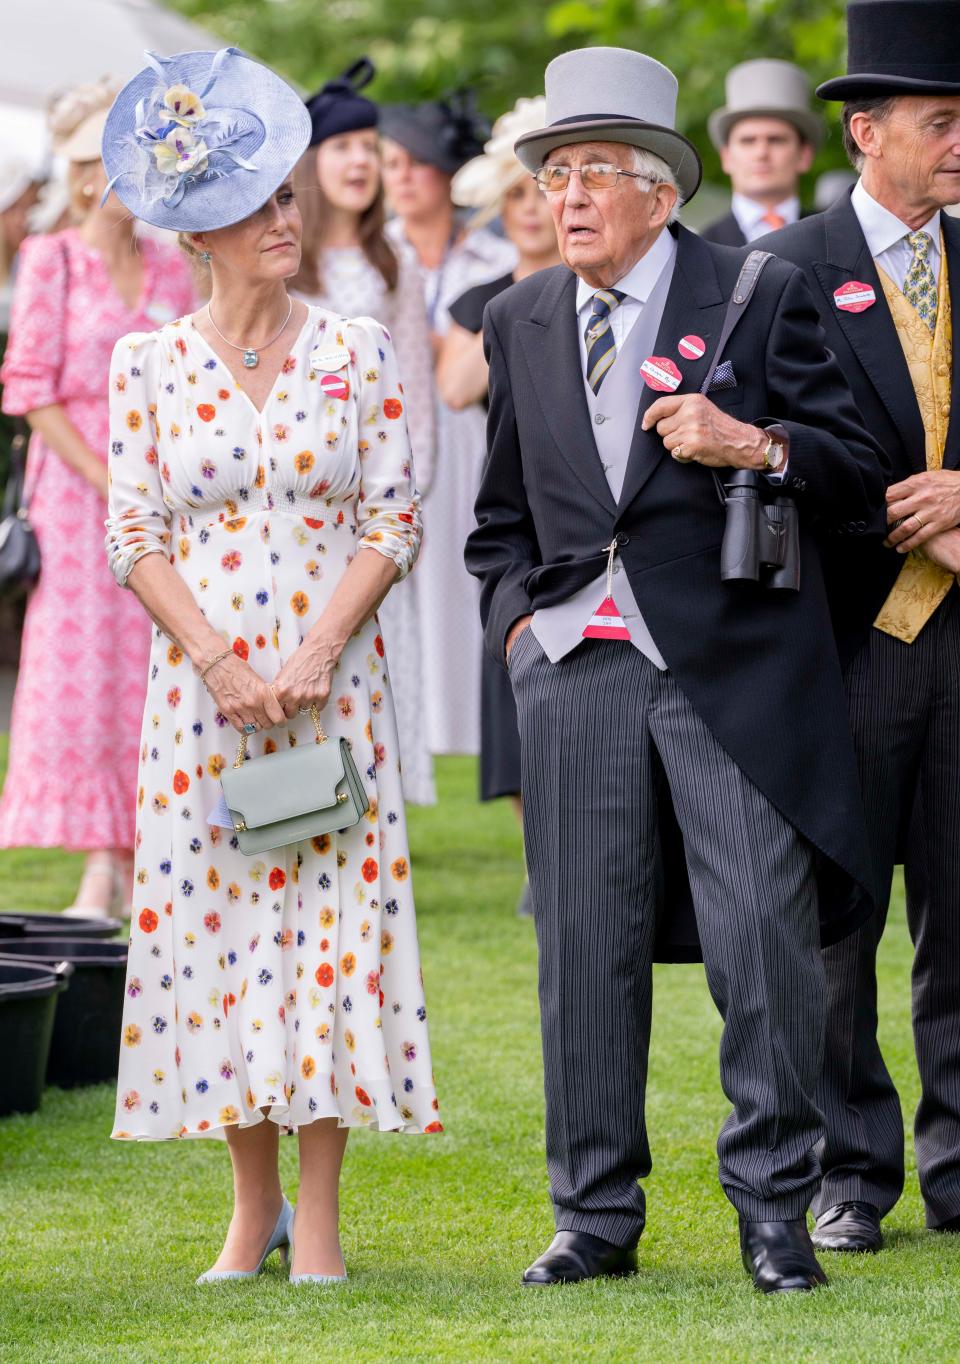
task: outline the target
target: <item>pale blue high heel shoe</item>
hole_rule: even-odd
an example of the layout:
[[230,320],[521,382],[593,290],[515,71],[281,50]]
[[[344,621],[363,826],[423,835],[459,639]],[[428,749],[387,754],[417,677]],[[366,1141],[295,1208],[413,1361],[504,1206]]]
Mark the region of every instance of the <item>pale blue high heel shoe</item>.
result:
[[219,1270],[211,1269],[200,1275],[196,1281],[197,1285],[236,1280],[248,1280],[257,1277],[260,1273],[266,1260],[273,1251],[279,1249],[282,1262],[285,1266],[292,1255],[292,1242],[293,1208],[284,1196],[277,1222],[259,1262],[256,1268],[248,1271],[238,1270]]
[[[331,1284],[344,1283],[347,1278],[346,1272],[342,1275],[304,1274],[290,1275],[289,1282],[294,1285],[308,1283]],[[291,1267],[293,1262],[294,1250],[294,1224],[292,1216],[289,1231],[289,1252]]]

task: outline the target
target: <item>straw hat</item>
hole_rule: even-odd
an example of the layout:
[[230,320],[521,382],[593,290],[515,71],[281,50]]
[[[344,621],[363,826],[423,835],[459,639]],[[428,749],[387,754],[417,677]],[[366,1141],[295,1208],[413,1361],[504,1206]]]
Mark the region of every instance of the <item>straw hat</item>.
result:
[[476,210],[475,225],[480,226],[496,217],[507,193],[529,173],[516,155],[513,144],[523,135],[543,126],[546,115],[546,99],[542,96],[534,98],[519,98],[513,109],[500,117],[494,124],[491,137],[485,145],[483,153],[465,164],[453,178],[451,190],[454,204]]
[[108,113],[118,91],[118,83],[106,76],[96,82],[81,84],[65,92],[55,99],[48,114],[48,125],[51,130],[53,153],[69,162],[81,163],[100,161],[102,139]]

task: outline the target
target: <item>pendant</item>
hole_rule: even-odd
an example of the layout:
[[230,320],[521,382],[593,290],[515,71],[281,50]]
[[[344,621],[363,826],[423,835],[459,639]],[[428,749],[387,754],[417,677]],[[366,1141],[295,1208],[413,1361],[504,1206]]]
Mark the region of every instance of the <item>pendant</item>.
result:
[[251,369],[257,367],[259,363],[259,359],[257,351],[252,349],[246,349],[243,353],[243,365],[247,368]]

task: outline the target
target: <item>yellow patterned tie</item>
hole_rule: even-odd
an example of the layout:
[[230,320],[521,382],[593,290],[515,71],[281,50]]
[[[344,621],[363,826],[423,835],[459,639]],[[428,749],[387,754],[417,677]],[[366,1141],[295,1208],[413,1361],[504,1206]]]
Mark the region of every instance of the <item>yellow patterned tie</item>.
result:
[[909,233],[906,240],[914,252],[904,281],[903,293],[932,333],[936,330],[938,303],[937,283],[929,259],[929,252],[933,243],[931,235],[923,230]]

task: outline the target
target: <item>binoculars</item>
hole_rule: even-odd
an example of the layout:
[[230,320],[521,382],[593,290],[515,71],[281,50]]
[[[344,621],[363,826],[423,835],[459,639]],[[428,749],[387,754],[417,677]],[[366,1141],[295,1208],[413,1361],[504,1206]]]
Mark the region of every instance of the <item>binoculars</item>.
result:
[[749,580],[772,589],[800,591],[799,526],[797,508],[790,497],[779,496],[765,502],[763,493],[771,488],[758,472],[747,469],[731,470],[723,480],[725,515],[725,526],[721,552],[721,580],[726,581]]

